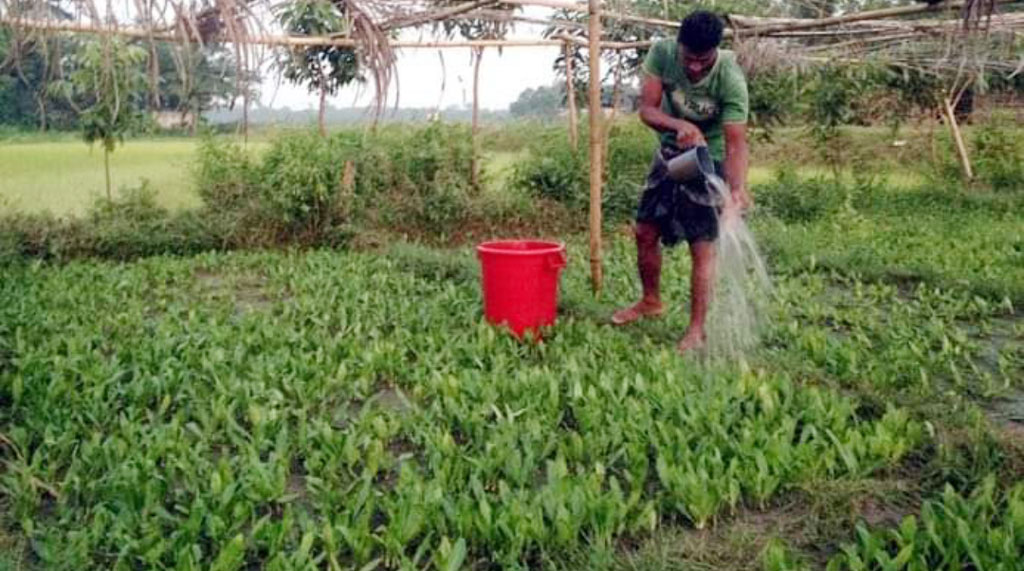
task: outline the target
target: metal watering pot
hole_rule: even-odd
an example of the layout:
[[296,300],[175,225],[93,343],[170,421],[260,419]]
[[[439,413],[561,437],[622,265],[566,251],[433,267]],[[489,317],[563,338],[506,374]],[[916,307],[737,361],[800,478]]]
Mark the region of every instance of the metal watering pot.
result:
[[670,178],[677,182],[683,183],[683,190],[691,200],[698,204],[718,207],[724,204],[728,195],[728,186],[715,171],[714,163],[706,146],[694,146],[671,159],[666,164],[668,174]]

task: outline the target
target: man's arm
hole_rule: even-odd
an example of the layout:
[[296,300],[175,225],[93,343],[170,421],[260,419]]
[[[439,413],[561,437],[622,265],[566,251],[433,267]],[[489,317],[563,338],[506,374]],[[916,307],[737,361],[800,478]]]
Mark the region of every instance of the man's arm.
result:
[[639,117],[648,126],[660,132],[677,132],[677,144],[681,147],[706,144],[703,135],[697,126],[685,120],[675,118],[665,113],[661,108],[663,93],[663,86],[660,78],[646,73],[643,79]]
[[725,143],[725,160],[723,165],[725,178],[732,191],[733,199],[740,211],[748,210],[752,205],[752,199],[747,189],[747,178],[749,163],[749,151],[747,137],[747,123],[724,123],[723,128]]

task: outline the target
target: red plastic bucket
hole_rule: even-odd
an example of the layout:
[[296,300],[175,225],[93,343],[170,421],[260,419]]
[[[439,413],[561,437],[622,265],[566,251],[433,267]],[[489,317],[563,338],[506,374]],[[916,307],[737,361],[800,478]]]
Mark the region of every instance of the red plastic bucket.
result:
[[476,247],[482,268],[482,280],[485,317],[494,325],[506,324],[516,336],[521,338],[527,330],[538,336],[542,327],[551,326],[555,323],[560,272],[567,264],[566,249],[564,243],[532,240],[501,240],[481,243]]

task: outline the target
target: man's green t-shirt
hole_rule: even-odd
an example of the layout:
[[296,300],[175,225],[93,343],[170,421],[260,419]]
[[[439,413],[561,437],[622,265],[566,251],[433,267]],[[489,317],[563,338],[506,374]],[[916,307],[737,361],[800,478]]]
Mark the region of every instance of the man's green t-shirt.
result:
[[[706,76],[696,83],[690,83],[678,54],[679,44],[674,40],[665,40],[654,43],[644,62],[644,72],[662,80],[664,92],[661,109],[672,117],[685,119],[697,125],[703,132],[713,159],[720,160],[724,159],[724,148],[723,123],[745,123],[748,118],[749,105],[746,79],[732,51],[719,49],[715,64]],[[675,133],[660,133],[662,145],[675,145]]]

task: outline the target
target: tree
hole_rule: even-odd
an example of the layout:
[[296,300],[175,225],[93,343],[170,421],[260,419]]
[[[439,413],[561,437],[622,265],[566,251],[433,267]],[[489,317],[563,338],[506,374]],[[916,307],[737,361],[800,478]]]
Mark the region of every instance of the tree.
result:
[[79,111],[79,121],[85,141],[90,145],[98,141],[103,145],[107,198],[111,199],[109,156],[127,132],[141,124],[145,102],[146,77],[144,67],[146,52],[140,48],[128,45],[116,39],[107,38],[99,41],[91,41],[84,44],[68,59],[70,69],[64,73],[65,79],[52,84],[52,90],[67,98]]
[[[193,120],[190,124],[194,132],[196,123],[205,111],[221,107],[232,108],[237,100],[243,97],[241,89],[259,84],[259,79],[253,72],[240,71],[233,53],[222,44],[208,44],[202,47],[192,44],[181,45],[165,43],[157,43],[156,50],[158,61],[159,77],[157,110],[179,112],[184,119],[190,112]],[[238,73],[253,73],[246,81],[238,81]],[[258,95],[254,87],[250,87],[249,99],[255,99]]]
[[[9,124],[26,127],[35,124],[43,131],[55,124],[66,127],[74,123],[74,113],[67,102],[51,95],[47,89],[47,84],[56,79],[62,54],[68,52],[71,41],[66,38],[26,36],[13,29],[0,29],[0,115],[0,124]],[[7,16],[61,20],[70,20],[73,16],[61,7],[59,0],[50,0],[41,3],[13,0],[6,6]]]
[[[285,51],[278,62],[286,79],[296,85],[305,85],[311,93],[320,93],[318,122],[321,135],[326,135],[325,117],[327,96],[335,94],[342,88],[352,82],[362,80],[357,57],[354,49],[334,46],[310,46]],[[341,33],[344,27],[344,17],[337,5],[325,0],[299,0],[283,4],[277,15],[279,22],[292,35],[322,36]]]
[[514,117],[554,117],[564,108],[565,98],[565,89],[559,85],[551,86],[542,86],[535,88],[528,88],[520,93],[519,97],[510,105],[509,110]]

